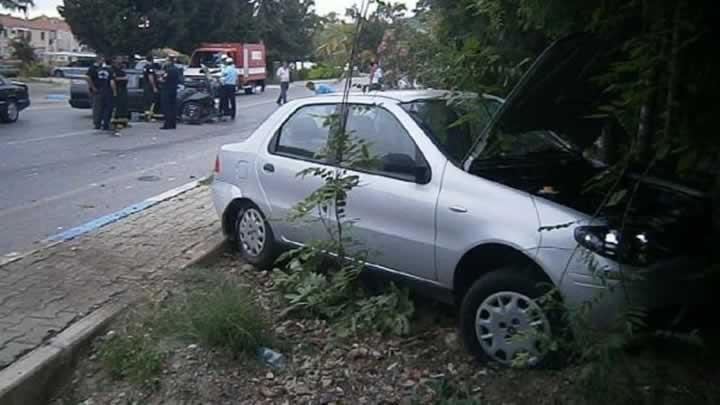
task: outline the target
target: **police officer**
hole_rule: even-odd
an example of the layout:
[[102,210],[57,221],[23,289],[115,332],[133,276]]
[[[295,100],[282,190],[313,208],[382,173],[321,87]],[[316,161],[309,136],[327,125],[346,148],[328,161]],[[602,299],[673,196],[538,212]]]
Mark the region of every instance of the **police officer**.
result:
[[94,120],[95,128],[107,131],[111,131],[111,122],[113,110],[113,100],[116,95],[116,87],[113,70],[110,66],[111,61],[105,60],[102,65],[92,68],[88,71],[90,91],[94,96]]
[[177,90],[180,83],[181,77],[179,69],[176,67],[174,57],[170,57],[169,63],[164,66],[164,79],[161,91],[161,105],[163,108],[164,120],[165,118],[164,125],[160,128],[164,130],[176,129],[177,113]]
[[146,63],[143,68],[143,89],[146,115],[149,117],[153,117],[158,110],[159,104],[159,83],[157,71],[158,67],[154,62],[152,56],[148,55],[146,58]]

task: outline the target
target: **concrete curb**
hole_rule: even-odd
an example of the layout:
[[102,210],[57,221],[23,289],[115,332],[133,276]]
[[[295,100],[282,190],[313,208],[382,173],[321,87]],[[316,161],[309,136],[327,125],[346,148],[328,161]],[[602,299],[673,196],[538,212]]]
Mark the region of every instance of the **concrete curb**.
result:
[[[70,382],[79,356],[86,352],[93,339],[105,330],[114,319],[133,303],[129,302],[108,304],[75,323],[52,339],[45,345],[37,348],[0,372],[0,405],[36,405],[46,404],[64,386]],[[188,253],[192,258],[184,268],[202,265],[214,259],[227,248],[223,233],[219,231],[209,238],[195,245]]]

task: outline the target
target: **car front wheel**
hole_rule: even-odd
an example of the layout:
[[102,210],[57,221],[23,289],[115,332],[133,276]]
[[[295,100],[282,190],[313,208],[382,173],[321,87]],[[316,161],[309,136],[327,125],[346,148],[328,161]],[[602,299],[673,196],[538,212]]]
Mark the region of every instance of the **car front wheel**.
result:
[[12,123],[17,121],[19,117],[19,108],[16,102],[10,99],[6,104],[0,111],[0,121],[7,123]]
[[464,297],[460,311],[460,328],[465,346],[470,353],[480,360],[492,360],[507,366],[518,366],[535,367],[547,365],[555,355],[549,351],[553,339],[561,335],[557,331],[561,322],[555,313],[544,309],[537,300],[543,295],[543,291],[536,281],[524,276],[517,269],[507,268],[491,272],[476,280]]
[[204,110],[203,106],[199,103],[194,101],[190,101],[183,104],[181,111],[181,120],[186,123],[189,124],[197,125],[202,123],[204,114]]
[[237,247],[242,257],[249,263],[261,269],[269,268],[273,264],[275,257],[275,242],[273,233],[269,223],[260,210],[252,204],[248,204],[238,212],[235,230],[236,234]]

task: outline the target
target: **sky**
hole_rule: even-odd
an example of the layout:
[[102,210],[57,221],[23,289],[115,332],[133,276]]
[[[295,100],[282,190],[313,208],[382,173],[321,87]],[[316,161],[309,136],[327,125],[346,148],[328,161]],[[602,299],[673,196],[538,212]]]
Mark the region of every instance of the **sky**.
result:
[[[359,4],[362,0],[315,0],[317,14],[324,15],[330,12],[334,11],[342,15],[344,14],[345,9],[350,7],[354,4]],[[51,16],[57,16],[57,6],[62,3],[62,0],[35,0],[35,8],[30,11],[31,18],[32,17],[43,14]],[[394,0],[406,4],[409,10],[412,10],[415,6],[418,0]]]

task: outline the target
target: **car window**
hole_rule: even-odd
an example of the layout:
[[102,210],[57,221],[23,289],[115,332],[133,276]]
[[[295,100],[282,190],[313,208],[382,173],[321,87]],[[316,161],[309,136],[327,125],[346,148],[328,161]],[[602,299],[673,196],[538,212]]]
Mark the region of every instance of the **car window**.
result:
[[406,130],[393,114],[381,107],[356,105],[351,107],[348,117],[347,128],[352,139],[361,144],[366,145],[371,159],[355,166],[356,168],[393,176],[408,180],[414,181],[415,168],[425,162],[412,139]]
[[452,161],[460,163],[466,156],[499,107],[501,103],[493,100],[477,99],[460,100],[428,99],[403,104],[403,108],[411,115],[444,154]]
[[336,111],[336,107],[333,103],[332,104],[316,105],[303,107],[298,110],[284,123],[279,132],[275,149],[276,153],[297,157],[304,159],[320,160],[321,154],[327,143],[330,128],[328,123],[329,119]]

